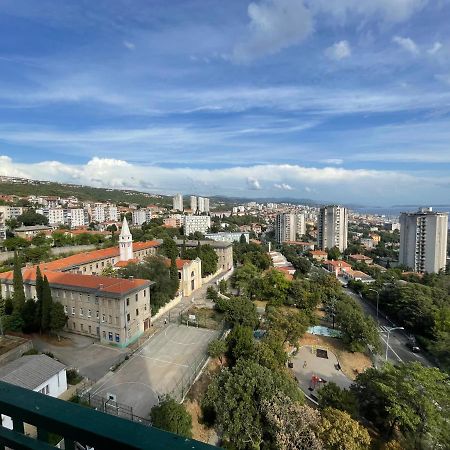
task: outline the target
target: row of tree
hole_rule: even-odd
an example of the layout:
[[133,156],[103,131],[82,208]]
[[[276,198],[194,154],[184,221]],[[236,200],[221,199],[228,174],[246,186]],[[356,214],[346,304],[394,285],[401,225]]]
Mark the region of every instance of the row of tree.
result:
[[13,275],[13,292],[12,296],[5,299],[1,298],[1,288],[0,292],[1,309],[0,313],[3,327],[7,330],[14,331],[21,331],[27,333],[38,332],[53,332],[57,333],[63,329],[67,322],[67,317],[64,312],[64,308],[62,304],[53,301],[50,286],[46,276],[42,277],[39,267],[36,270],[36,299],[26,299],[21,268],[20,260],[17,255],[15,257]]

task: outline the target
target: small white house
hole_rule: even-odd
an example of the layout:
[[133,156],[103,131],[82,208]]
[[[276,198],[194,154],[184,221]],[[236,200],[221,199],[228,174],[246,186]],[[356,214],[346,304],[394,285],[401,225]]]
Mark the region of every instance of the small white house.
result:
[[[67,390],[66,366],[47,355],[42,354],[40,355],[28,355],[11,362],[0,368],[0,381],[5,382],[54,397],[58,397]],[[10,429],[14,428],[10,416],[2,415],[1,414],[2,426]]]

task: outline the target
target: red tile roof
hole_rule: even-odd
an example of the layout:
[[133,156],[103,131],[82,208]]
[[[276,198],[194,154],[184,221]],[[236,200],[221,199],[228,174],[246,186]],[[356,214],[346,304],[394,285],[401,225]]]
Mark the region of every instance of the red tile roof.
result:
[[[191,262],[191,260],[178,258],[176,260],[176,265],[178,270],[181,270],[185,264],[190,264]],[[166,258],[165,263],[168,266],[172,265],[171,264],[171,260]]]
[[[78,289],[97,290],[100,296],[102,292],[110,294],[116,294],[123,295],[131,291],[144,288],[152,283],[148,280],[140,279],[127,279],[99,276],[74,274],[68,273],[48,271],[43,270],[42,274],[46,276],[51,286],[60,285],[68,287],[74,287]],[[29,283],[34,284],[36,279],[36,271],[34,267],[23,271],[23,277],[24,283]],[[14,272],[10,272],[0,273],[0,280],[5,281],[12,281]]]

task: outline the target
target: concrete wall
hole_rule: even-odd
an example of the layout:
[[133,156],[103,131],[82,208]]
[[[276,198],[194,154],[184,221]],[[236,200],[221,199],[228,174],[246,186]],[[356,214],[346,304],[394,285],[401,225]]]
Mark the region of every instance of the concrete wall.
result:
[[31,340],[24,340],[24,339],[12,336],[7,336],[8,339],[17,339],[20,343],[21,339],[23,342],[19,344],[14,348],[1,355],[0,356],[0,367],[8,363],[17,359],[22,356],[22,354],[33,348],[33,344]]
[[[51,248],[50,253],[53,255],[58,255],[66,253],[77,252],[77,253],[82,252],[88,251],[96,249],[96,245],[92,244],[87,245],[71,246],[61,247],[57,247]],[[0,262],[10,259],[14,257],[14,252],[10,251],[11,252],[0,252]]]

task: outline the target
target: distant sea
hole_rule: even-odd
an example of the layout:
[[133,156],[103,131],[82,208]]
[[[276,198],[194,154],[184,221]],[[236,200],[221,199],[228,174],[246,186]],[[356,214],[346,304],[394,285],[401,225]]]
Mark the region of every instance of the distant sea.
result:
[[435,206],[431,205],[397,205],[399,206],[385,207],[359,207],[349,208],[355,211],[366,214],[370,214],[383,215],[389,218],[394,218],[399,217],[401,212],[412,212],[416,211],[421,207],[425,207],[432,206],[433,211],[442,212],[446,212],[450,214],[450,205],[439,205]]

